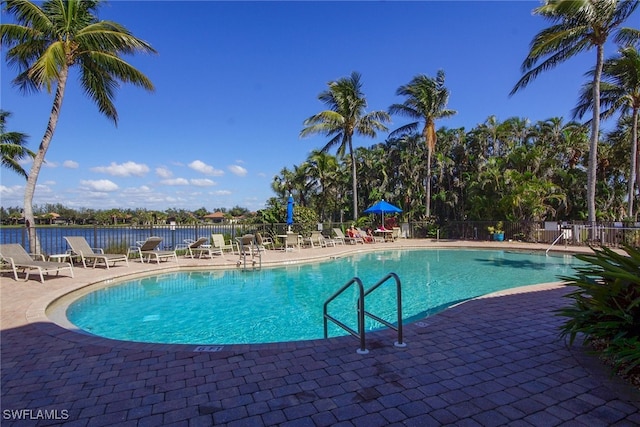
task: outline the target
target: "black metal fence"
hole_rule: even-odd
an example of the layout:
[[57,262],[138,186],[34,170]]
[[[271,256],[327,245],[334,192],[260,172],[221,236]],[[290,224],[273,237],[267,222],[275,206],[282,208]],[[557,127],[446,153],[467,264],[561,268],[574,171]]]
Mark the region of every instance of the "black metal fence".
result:
[[[424,238],[486,241],[495,239],[489,228],[501,225],[504,240],[543,243],[551,245],[555,241],[562,244],[571,245],[618,246],[625,244],[633,246],[640,246],[640,223],[599,223],[577,222],[566,223],[544,222],[503,222],[499,224],[495,221],[460,221],[441,224],[425,222],[408,222],[399,224],[401,238]],[[174,248],[188,239],[195,240],[200,237],[208,237],[213,233],[223,234],[228,242],[243,234],[260,232],[265,236],[271,236],[276,242],[278,235],[285,234],[289,227],[285,224],[235,224],[161,225],[139,226],[35,226],[41,247],[40,252],[46,254],[64,253],[68,249],[63,236],[84,236],[92,247],[101,248],[112,253],[126,253],[128,248],[151,236],[162,236],[164,248]],[[0,230],[0,243],[19,243],[31,252],[26,228],[22,226],[2,226]],[[317,226],[326,236],[331,236],[331,229],[335,227],[343,229],[351,224],[324,223]],[[299,232],[302,228],[295,224],[291,227],[294,232]]]

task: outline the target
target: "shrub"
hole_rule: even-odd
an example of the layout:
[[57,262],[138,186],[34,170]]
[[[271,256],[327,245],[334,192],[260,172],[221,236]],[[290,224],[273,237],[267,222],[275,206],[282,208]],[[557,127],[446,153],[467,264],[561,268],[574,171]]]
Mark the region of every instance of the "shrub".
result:
[[561,277],[570,285],[577,286],[577,290],[566,296],[574,302],[571,306],[558,310],[556,314],[570,318],[561,328],[561,334],[563,338],[569,337],[570,345],[575,339],[576,335],[580,333],[584,335],[584,345],[590,344],[613,364],[614,369],[624,375],[637,374],[640,369],[640,251],[629,246],[623,246],[626,255],[615,252],[609,248],[593,249],[594,254],[575,255],[578,259],[585,261],[587,265],[576,268],[577,273],[575,277]]

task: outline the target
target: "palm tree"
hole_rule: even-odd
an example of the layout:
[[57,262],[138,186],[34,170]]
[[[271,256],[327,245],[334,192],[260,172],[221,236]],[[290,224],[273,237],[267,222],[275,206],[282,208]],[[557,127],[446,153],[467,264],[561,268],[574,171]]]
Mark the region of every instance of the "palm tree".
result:
[[427,147],[427,169],[425,189],[426,193],[425,207],[427,217],[430,217],[431,187],[431,158],[437,141],[435,123],[435,119],[450,117],[458,112],[446,108],[449,96],[449,92],[444,85],[445,75],[444,70],[439,70],[435,79],[424,75],[416,75],[409,84],[401,86],[397,91],[397,95],[405,96],[406,100],[401,104],[393,104],[389,109],[390,114],[398,114],[417,120],[395,130],[390,136],[400,135],[404,133],[417,131],[419,123],[423,120],[422,136]]
[[118,116],[113,101],[119,82],[131,83],[150,91],[155,88],[147,77],[122,59],[121,55],[132,54],[138,52],[155,53],[154,49],[146,42],[133,36],[127,29],[117,23],[98,19],[96,15],[101,0],[47,0],[39,6],[26,0],[3,0],[6,11],[14,16],[16,24],[0,24],[0,42],[6,53],[8,63],[19,69],[14,84],[24,92],[46,90],[50,93],[55,85],[55,93],[48,123],[28,177],[24,198],[24,211],[32,252],[40,252],[36,235],[31,228],[34,223],[32,202],[38,176],[57,125],[70,69],[74,67],[79,70],[82,89],[97,106],[100,112],[117,124]]
[[6,132],[6,122],[12,113],[0,109],[0,153],[2,157],[1,165],[27,178],[27,173],[19,163],[19,161],[28,156],[35,157],[35,153],[25,147],[26,143],[27,135],[19,132]]
[[376,131],[387,131],[385,123],[390,121],[390,117],[385,111],[374,111],[366,114],[367,101],[362,90],[361,75],[353,71],[349,78],[343,78],[328,83],[328,90],[321,93],[318,97],[329,109],[325,110],[306,119],[303,123],[306,127],[301,131],[300,136],[305,137],[310,135],[319,134],[332,137],[328,143],[320,150],[325,153],[334,146],[338,146],[337,157],[344,157],[346,150],[348,150],[351,161],[353,208],[353,220],[358,218],[357,171],[352,141],[354,134],[376,138]]
[[587,195],[588,221],[596,221],[595,195],[596,189],[597,150],[599,135],[600,98],[600,83],[604,54],[604,46],[610,35],[617,30],[616,41],[625,43],[640,38],[640,31],[633,29],[619,29],[623,22],[634,12],[638,5],[638,0],[546,0],[542,6],[535,8],[533,12],[554,23],[551,27],[544,29],[534,37],[530,47],[530,51],[521,68],[524,74],[511,91],[511,95],[527,86],[530,82],[543,72],[554,67],[578,54],[595,46],[596,50],[596,63],[593,82],[593,116],[589,154]]
[[[640,110],[640,54],[633,45],[620,50],[619,55],[609,59],[603,64],[600,91],[602,109],[600,118],[605,119],[620,111],[623,116],[630,112],[632,124],[630,166],[628,185],[628,201],[627,214],[628,218],[633,218],[633,208],[634,192],[638,170],[638,118]],[[579,104],[574,110],[574,117],[581,117],[593,106],[593,83],[587,83],[582,89]],[[591,70],[588,74],[593,75],[596,70]]]

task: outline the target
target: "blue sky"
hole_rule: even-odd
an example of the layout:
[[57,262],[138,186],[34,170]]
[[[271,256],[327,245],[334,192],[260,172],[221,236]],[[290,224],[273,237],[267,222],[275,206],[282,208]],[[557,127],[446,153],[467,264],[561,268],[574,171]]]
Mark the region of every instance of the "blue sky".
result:
[[[74,75],[70,78],[57,129],[38,180],[34,204],[60,203],[71,208],[105,208],[190,209],[240,206],[257,211],[273,193],[270,184],[283,168],[301,164],[312,150],[321,148],[328,141],[323,137],[299,138],[304,119],[326,108],[317,98],[331,80],[349,76],[353,70],[361,74],[369,111],[385,109],[404,100],[394,92],[418,74],[434,76],[439,68],[445,71],[450,96],[449,107],[459,114],[438,122],[436,126],[473,128],[495,114],[500,121],[515,116],[535,121],[559,116],[569,120],[586,72],[595,64],[595,50],[583,54],[546,73],[511,98],[508,94],[521,76],[520,67],[533,36],[549,24],[531,13],[539,1],[310,2],[112,1],[101,7],[99,18],[117,21],[153,46],[159,54],[126,58],[151,79],[157,89],[153,94],[131,86],[123,86],[117,93],[118,127],[106,119],[82,93]],[[48,119],[53,96],[45,93],[25,96],[10,84],[16,70],[7,69],[3,55],[0,107],[12,113],[6,129],[29,134],[29,148],[37,149]],[[1,206],[23,206],[24,179],[2,168],[0,190]],[[368,146],[385,140],[387,134],[379,134],[376,139],[356,138],[355,146]],[[390,131],[406,123],[406,119],[394,116]],[[607,46],[606,57],[615,54],[615,46]]]

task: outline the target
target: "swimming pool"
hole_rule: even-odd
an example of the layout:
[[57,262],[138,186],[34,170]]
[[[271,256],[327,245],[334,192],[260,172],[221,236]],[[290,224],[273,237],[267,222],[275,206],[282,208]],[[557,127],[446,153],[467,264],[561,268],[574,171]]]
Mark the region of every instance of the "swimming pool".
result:
[[[395,272],[402,282],[403,314],[404,323],[431,315],[458,302],[493,292],[519,286],[558,281],[558,276],[571,274],[580,261],[571,256],[549,256],[508,251],[435,249],[415,250],[408,249],[357,254],[324,262],[248,271],[237,270],[198,272],[178,272],[139,279],[99,289],[72,302],[65,311],[68,320],[82,330],[102,337],[139,342],[195,344],[238,344],[294,341],[323,338],[323,303],[340,287],[354,277],[360,277],[366,290],[391,271]],[[393,323],[396,305],[395,286],[392,280],[367,298],[367,310]],[[356,330],[355,306],[358,295],[354,287],[330,304],[331,314]],[[346,335],[345,331],[330,323],[329,336]],[[367,331],[383,326],[367,318]]]

